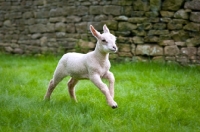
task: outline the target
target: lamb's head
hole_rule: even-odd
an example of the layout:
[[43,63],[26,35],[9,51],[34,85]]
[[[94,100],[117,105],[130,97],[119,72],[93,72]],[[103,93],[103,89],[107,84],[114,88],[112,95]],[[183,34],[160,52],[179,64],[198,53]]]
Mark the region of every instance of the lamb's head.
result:
[[116,37],[112,34],[110,32],[106,25],[103,26],[103,30],[104,32],[102,34],[100,33],[96,30],[94,28],[91,24],[90,26],[90,30],[94,37],[96,37],[97,41],[97,45],[96,45],[98,49],[102,52],[107,53],[115,53],[118,49],[115,42],[116,42]]

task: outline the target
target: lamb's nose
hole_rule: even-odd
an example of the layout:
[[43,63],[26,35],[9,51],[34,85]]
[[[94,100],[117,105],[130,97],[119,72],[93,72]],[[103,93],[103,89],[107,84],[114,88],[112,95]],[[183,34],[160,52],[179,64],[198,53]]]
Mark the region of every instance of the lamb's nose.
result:
[[116,50],[117,49],[114,45],[113,48],[114,49]]

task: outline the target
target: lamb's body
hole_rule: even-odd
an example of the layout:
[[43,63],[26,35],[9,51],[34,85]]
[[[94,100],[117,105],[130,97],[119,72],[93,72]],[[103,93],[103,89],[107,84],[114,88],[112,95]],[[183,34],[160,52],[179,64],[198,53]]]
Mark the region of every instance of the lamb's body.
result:
[[[110,68],[110,63],[109,61],[103,62],[104,61],[100,62],[102,60],[98,60],[96,59],[94,51],[86,54],[74,53],[68,53],[64,55],[63,56],[60,60],[56,69],[57,69],[56,72],[60,72],[59,74],[61,78],[69,75],[70,76],[74,78],[79,80],[82,79],[90,79],[89,73],[94,72],[98,73],[102,78]],[[91,65],[92,63],[96,65]]]
[[[101,34],[98,32],[91,26],[90,29],[93,34],[97,39],[97,44],[95,50],[86,54],[74,53],[68,53],[64,55],[63,56],[60,60],[58,64],[54,73],[53,79],[50,82],[49,87],[45,96],[45,99],[50,99],[50,96],[56,86],[61,80],[67,76],[71,76],[71,78],[68,83],[68,88],[71,98],[76,99],[74,88],[78,81],[79,80],[84,79],[88,79],[92,81],[103,93],[106,97],[108,103],[112,108],[116,108],[117,106],[116,102],[113,100],[114,96],[114,79],[115,81],[113,74],[109,71],[110,67],[109,54],[111,52],[116,52],[117,48],[115,44],[115,37],[111,34],[110,33],[106,26],[104,26],[104,34]],[[101,78],[105,78],[109,80],[109,90],[107,86],[107,85],[102,82]]]

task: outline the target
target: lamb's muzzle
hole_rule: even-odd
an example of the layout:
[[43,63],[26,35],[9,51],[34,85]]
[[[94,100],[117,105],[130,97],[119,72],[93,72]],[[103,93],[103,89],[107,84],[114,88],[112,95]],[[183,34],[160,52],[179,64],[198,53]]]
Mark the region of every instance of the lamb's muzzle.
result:
[[[103,26],[103,29],[104,33],[99,33],[91,24],[90,26],[90,30],[93,35],[97,40],[95,50],[86,54],[76,53],[70,53],[64,54],[62,58],[60,59],[55,71],[54,72],[53,78],[50,82],[45,96],[45,100],[50,100],[50,97],[53,91],[57,85],[60,81],[67,76],[71,76],[71,77],[68,83],[68,90],[71,98],[76,101],[76,97],[74,89],[79,80],[84,79],[88,79],[92,81],[101,91],[105,96],[108,104],[109,105],[113,108],[117,108],[117,103],[113,100],[114,98],[114,85],[115,79],[113,74],[109,70],[110,68],[109,53],[113,53],[117,52],[118,49],[115,43],[116,39],[116,37],[110,33],[110,32],[106,25]],[[108,79],[109,83],[109,87],[108,89],[107,85],[102,82],[102,78]]]

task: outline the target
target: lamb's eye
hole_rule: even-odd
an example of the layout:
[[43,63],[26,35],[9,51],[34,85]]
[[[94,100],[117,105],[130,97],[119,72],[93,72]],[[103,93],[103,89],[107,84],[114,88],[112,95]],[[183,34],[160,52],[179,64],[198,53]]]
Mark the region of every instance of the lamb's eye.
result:
[[103,38],[102,42],[106,43],[108,42],[104,39]]

